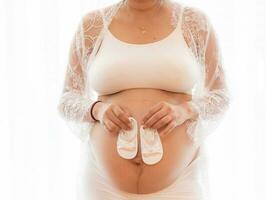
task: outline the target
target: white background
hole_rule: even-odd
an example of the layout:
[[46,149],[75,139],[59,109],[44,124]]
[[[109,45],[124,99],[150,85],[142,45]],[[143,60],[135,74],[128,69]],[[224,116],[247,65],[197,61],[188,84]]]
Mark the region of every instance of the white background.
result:
[[[76,172],[78,165],[80,147],[79,140],[70,131],[57,113],[56,107],[61,93],[70,41],[81,15],[93,7],[90,1],[70,0],[0,0],[0,166],[0,199],[7,200],[75,200],[75,190]],[[220,0],[186,0],[185,3],[199,7],[207,13],[215,28],[219,38],[224,61],[224,66],[233,98],[231,103],[231,107],[218,129],[206,140],[210,159],[210,177],[213,200],[262,200],[266,199],[266,98],[266,3],[262,0]]]

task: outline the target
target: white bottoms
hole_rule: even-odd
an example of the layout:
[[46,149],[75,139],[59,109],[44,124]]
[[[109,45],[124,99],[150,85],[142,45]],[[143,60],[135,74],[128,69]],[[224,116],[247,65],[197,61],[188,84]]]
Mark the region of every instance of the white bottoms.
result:
[[90,145],[84,143],[82,147],[83,147],[85,151],[82,151],[82,155],[80,159],[80,167],[77,179],[77,200],[207,200],[209,195],[208,192],[208,182],[204,175],[208,169],[203,168],[205,159],[202,159],[202,155],[201,148],[197,157],[187,166],[176,180],[176,181],[169,186],[157,192],[148,194],[134,194],[121,191],[113,187],[107,180],[90,149]]

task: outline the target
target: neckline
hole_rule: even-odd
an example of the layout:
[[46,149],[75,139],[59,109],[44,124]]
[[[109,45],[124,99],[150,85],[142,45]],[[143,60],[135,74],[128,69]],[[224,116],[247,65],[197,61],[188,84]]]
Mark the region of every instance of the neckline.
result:
[[159,44],[165,41],[166,41],[173,35],[177,32],[179,25],[178,27],[178,23],[175,27],[168,35],[161,39],[153,42],[143,43],[132,43],[126,42],[116,37],[109,29],[109,27],[105,28],[108,30],[106,32],[115,40],[120,43],[124,45],[131,46],[140,46],[138,47],[147,46]]

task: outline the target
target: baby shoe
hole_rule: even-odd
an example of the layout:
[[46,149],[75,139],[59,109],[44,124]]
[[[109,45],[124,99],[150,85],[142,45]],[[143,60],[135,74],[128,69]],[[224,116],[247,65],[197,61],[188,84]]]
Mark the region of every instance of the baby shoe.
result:
[[138,132],[138,126],[137,122],[133,117],[129,117],[129,119],[131,122],[132,128],[129,130],[120,129],[117,140],[117,151],[119,155],[123,158],[127,159],[131,159],[135,157],[137,153],[138,147],[138,140],[137,136]]
[[140,136],[141,152],[142,158],[144,163],[151,165],[158,163],[162,158],[163,154],[163,149],[160,137],[157,131],[157,129],[147,128],[143,129],[143,124],[140,128]]

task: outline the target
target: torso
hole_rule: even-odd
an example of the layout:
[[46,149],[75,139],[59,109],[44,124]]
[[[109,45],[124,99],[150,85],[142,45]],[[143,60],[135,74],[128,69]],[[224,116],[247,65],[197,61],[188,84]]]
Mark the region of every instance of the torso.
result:
[[[195,157],[197,152],[186,133],[186,127],[184,123],[177,127],[167,136],[161,140],[164,151],[163,159],[155,165],[147,165],[142,162],[140,152],[139,150],[135,159],[127,160],[120,157],[117,153],[116,147],[117,135],[111,134],[106,132],[101,124],[97,122],[90,134],[91,134],[91,141],[95,154],[103,168],[105,169],[115,186],[124,191],[135,193],[151,193],[162,189],[174,182],[181,170],[185,168]],[[149,108],[160,101],[164,101],[175,104],[178,104],[191,99],[191,95],[173,93],[156,89],[130,89],[118,93],[106,96],[101,96],[98,98],[104,102],[111,102],[127,106],[133,114],[133,117],[139,122],[143,114],[148,111]],[[160,129],[157,130],[160,134]]]
[[[161,139],[164,151],[163,157],[161,161],[155,165],[147,165],[142,162],[140,150],[134,159],[128,160],[121,158],[118,154],[116,148],[117,135],[111,134],[106,132],[101,124],[97,122],[90,133],[91,137],[91,144],[96,157],[102,167],[107,173],[109,178],[115,186],[121,190],[128,192],[145,194],[146,193],[152,193],[162,189],[174,182],[180,173],[196,156],[198,151],[193,145],[186,132],[186,127],[184,123],[177,127],[167,136]],[[149,109],[151,107],[161,101],[165,101],[174,104],[179,104],[185,101],[191,100],[191,94],[172,92],[155,88],[130,88],[111,94],[103,95],[99,95],[98,99],[104,102],[110,102],[125,106],[129,108],[134,117],[139,123],[141,118]],[[131,43],[149,43],[163,38],[171,32],[170,28],[165,26],[164,20],[160,20],[164,24],[164,28],[158,24],[156,32],[159,34],[158,39],[152,41],[147,38],[136,38],[136,29],[133,30],[130,25],[126,26],[121,23],[116,23],[117,21],[113,20],[109,27],[109,30],[122,40]],[[165,14],[165,20],[170,17],[166,14]],[[122,17],[123,13],[122,11],[118,16]],[[163,129],[158,129],[159,133]]]

